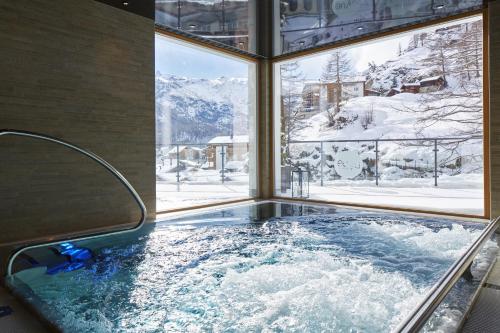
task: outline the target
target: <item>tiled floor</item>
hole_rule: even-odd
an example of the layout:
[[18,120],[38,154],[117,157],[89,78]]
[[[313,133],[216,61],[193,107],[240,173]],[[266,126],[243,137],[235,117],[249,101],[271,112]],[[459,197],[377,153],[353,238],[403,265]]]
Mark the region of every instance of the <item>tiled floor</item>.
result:
[[12,314],[0,318],[0,332],[5,333],[42,333],[49,332],[42,324],[41,322],[30,313],[10,294],[4,288],[0,286],[0,306],[9,306],[13,310]]

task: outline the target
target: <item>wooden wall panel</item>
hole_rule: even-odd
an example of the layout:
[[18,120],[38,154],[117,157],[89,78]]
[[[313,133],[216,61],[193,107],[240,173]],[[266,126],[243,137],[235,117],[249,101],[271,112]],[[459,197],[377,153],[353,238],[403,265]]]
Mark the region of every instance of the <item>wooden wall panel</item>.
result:
[[[155,214],[155,173],[154,40],[154,21],[92,0],[17,0],[0,2],[0,127],[33,131],[55,136],[90,150],[106,159],[128,178],[144,200],[151,220]],[[61,147],[24,138],[0,137],[0,229],[0,243],[16,243],[35,238],[138,222],[139,210],[123,187],[95,163]]]

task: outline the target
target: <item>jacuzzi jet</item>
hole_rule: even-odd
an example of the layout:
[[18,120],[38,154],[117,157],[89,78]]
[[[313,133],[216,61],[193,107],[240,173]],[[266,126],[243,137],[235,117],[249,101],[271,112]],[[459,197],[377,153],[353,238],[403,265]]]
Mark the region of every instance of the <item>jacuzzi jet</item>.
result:
[[56,274],[60,272],[68,272],[80,269],[85,267],[89,261],[93,259],[93,254],[90,249],[81,247],[76,247],[73,243],[66,242],[50,248],[57,255],[65,258],[67,260],[48,267],[47,268],[46,274],[51,275]]

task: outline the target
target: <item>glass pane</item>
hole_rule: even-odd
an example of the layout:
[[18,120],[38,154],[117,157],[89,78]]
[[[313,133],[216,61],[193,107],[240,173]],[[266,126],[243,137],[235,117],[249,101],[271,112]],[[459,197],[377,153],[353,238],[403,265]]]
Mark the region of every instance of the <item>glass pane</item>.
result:
[[255,53],[256,49],[255,38],[255,21],[256,17],[255,6],[255,0],[156,0],[156,23],[173,28],[177,29],[209,39],[226,44],[239,49]]
[[275,50],[276,54],[291,52],[341,40],[373,33],[408,24],[426,21],[480,8],[484,4],[482,0],[394,0],[274,0],[280,3],[280,16],[278,22],[281,31],[280,40],[275,42],[280,45]]
[[255,64],[156,34],[156,67],[157,191],[157,210],[162,211],[170,209],[210,203],[223,200],[244,198],[255,195]]
[[[397,207],[479,215],[484,214],[483,163],[483,104],[482,87],[483,73],[482,16],[474,16],[436,27],[418,30],[392,37],[275,64],[275,109],[282,111],[275,114],[276,170],[275,193],[280,196],[295,197],[307,193],[307,198],[359,204]],[[308,171],[301,179],[302,188],[297,190],[296,174],[302,170]]]

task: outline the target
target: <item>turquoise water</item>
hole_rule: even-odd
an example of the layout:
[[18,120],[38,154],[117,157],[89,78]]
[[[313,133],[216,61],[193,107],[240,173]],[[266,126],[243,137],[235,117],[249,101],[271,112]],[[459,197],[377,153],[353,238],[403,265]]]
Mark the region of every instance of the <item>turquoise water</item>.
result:
[[[97,243],[81,244],[93,248],[97,259],[85,269],[51,276],[46,274],[44,267],[18,272],[16,286],[48,318],[63,330],[69,332],[387,332],[393,330],[419,302],[430,288],[480,233],[484,225],[459,223],[454,221],[341,209],[327,209],[270,203],[196,216],[188,216],[157,225],[131,236],[104,239]],[[461,281],[425,330],[431,331],[454,329],[489,260],[488,253],[497,248],[491,241],[483,255],[474,265],[475,283]]]

